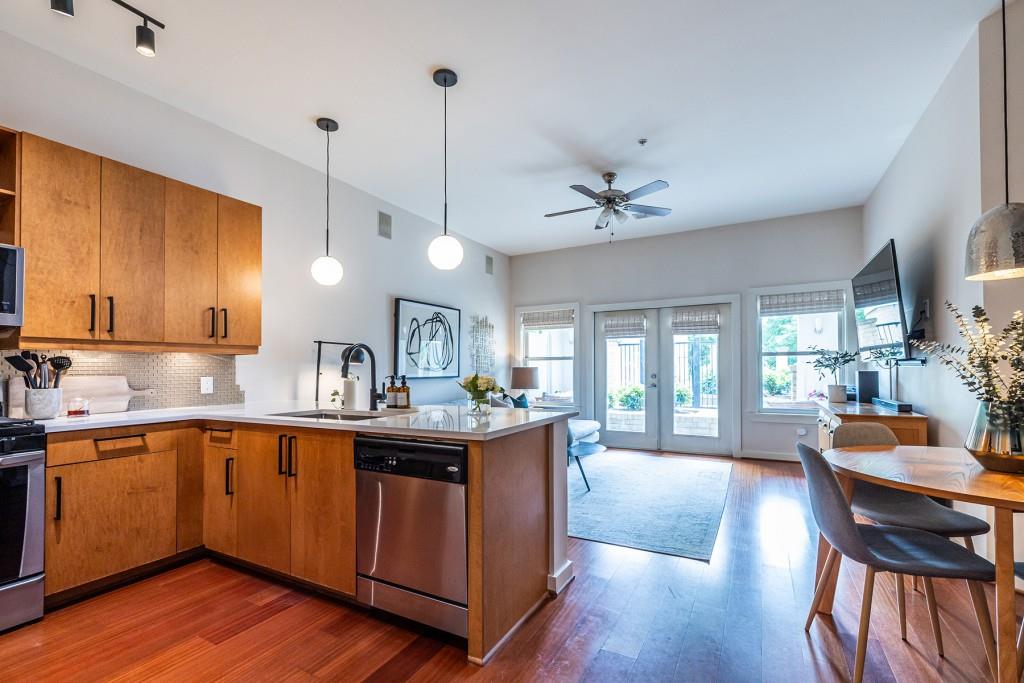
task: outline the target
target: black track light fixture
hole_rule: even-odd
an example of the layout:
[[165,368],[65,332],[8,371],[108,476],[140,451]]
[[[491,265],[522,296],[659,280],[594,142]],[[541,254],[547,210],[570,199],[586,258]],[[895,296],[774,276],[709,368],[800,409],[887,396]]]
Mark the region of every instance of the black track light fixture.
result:
[[73,0],[50,0],[50,9],[56,13],[70,17],[74,17],[74,9]]
[[154,57],[156,53],[155,42],[155,33],[148,25],[148,21],[144,20],[144,24],[136,27],[136,49],[139,54],[148,57]]

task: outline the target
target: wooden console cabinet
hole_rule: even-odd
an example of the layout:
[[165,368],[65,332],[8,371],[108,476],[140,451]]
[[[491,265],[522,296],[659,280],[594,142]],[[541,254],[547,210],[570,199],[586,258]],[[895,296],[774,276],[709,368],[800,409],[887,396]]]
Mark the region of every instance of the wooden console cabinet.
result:
[[832,435],[839,424],[855,422],[873,422],[885,425],[893,431],[901,445],[928,445],[927,416],[918,413],[893,411],[871,404],[851,402],[845,403],[837,403],[819,402],[818,433],[819,451],[824,452],[832,447]]

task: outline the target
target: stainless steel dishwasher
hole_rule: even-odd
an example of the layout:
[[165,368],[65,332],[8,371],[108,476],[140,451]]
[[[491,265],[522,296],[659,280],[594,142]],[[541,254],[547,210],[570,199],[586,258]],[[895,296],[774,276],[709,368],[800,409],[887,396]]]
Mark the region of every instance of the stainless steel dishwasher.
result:
[[357,599],[363,603],[463,637],[467,635],[467,593],[466,476],[467,449],[466,445],[383,438],[358,437],[355,441],[357,550]]

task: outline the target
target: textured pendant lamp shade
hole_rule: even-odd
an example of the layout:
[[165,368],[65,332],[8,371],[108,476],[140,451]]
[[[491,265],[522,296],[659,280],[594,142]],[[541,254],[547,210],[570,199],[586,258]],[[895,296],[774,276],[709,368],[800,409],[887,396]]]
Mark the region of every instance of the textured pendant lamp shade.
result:
[[1024,277],[1024,204],[1009,202],[1009,145],[1008,82],[1006,48],[1006,1],[1002,0],[1003,117],[1004,149],[1004,203],[985,212],[972,226],[966,248],[965,279],[975,281],[998,280]]
[[433,81],[444,89],[444,180],[443,234],[433,239],[428,248],[428,259],[434,267],[440,270],[452,270],[458,267],[462,262],[464,255],[463,247],[456,238],[447,233],[447,216],[448,212],[447,193],[447,89],[457,83],[457,75],[449,69],[439,69],[433,73]]
[[330,187],[330,134],[338,130],[339,126],[337,122],[328,118],[319,118],[316,123],[317,127],[327,134],[326,151],[326,228],[325,255],[316,258],[312,264],[310,270],[312,276],[317,283],[326,286],[332,286],[337,284],[342,280],[344,273],[342,264],[329,254]]

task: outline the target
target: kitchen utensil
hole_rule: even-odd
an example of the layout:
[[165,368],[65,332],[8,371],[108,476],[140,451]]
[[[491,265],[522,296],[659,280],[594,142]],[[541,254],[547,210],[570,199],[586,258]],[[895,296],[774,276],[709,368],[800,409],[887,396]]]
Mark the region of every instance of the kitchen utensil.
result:
[[29,355],[29,359],[34,365],[34,379],[36,388],[41,388],[40,360],[38,354],[32,351]]
[[39,389],[50,389],[50,369],[48,364],[41,359],[39,367]]
[[53,388],[59,388],[62,377],[72,366],[72,360],[66,356],[58,356],[49,358],[49,364],[54,373]]
[[29,388],[37,388],[35,384],[34,375],[35,368],[30,361],[21,356],[8,356],[4,358],[9,364],[17,370],[23,373],[28,384]]

